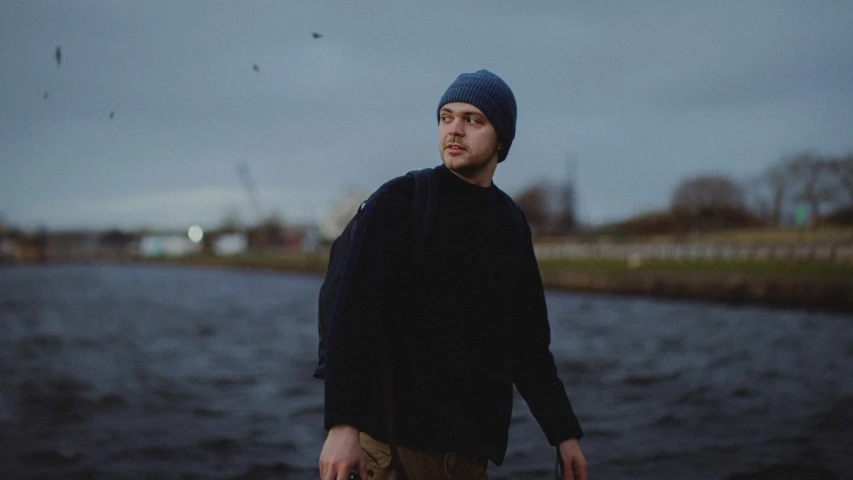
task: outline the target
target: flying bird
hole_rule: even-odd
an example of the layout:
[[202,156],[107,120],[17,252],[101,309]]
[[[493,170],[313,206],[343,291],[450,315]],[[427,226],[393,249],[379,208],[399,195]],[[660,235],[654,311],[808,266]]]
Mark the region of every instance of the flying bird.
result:
[[111,111],[110,110],[109,119],[113,119],[114,115],[114,113],[115,112]]
[[61,53],[61,49],[60,46],[57,46],[55,52],[55,59],[58,67],[60,66],[62,57]]
[[260,69],[258,65],[257,64],[253,64],[252,67],[255,72],[260,72]]
[[312,35],[314,39],[318,39],[322,37],[323,35],[317,32],[313,32]]
[[43,99],[47,99],[49,94],[48,90],[47,92],[46,90],[43,94]]

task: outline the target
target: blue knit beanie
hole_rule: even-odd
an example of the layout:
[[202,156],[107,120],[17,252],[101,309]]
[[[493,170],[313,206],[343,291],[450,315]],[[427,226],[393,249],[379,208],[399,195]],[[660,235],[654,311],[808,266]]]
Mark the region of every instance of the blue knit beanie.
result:
[[505,159],[515,135],[517,111],[515,98],[511,89],[501,78],[485,69],[472,73],[463,73],[450,85],[440,100],[437,111],[437,117],[440,122],[440,108],[448,103],[459,102],[471,104],[483,112],[495,128],[499,138],[505,149],[499,157],[499,162]]

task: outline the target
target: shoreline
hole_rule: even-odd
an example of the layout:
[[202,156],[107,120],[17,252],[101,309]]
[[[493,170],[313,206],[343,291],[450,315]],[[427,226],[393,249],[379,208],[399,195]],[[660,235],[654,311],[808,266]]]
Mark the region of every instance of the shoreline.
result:
[[[545,289],[582,293],[594,293],[687,301],[688,300],[734,305],[750,305],[767,308],[802,309],[835,313],[853,313],[853,281],[838,278],[832,279],[801,275],[772,276],[739,273],[679,272],[583,272],[569,268],[539,267]],[[196,257],[145,259],[108,259],[68,262],[78,263],[160,265],[174,265],[201,268],[229,268],[314,275],[321,277],[325,274],[327,259],[323,256],[277,256],[217,257],[200,256]],[[47,262],[53,264],[66,262]]]
[[803,278],[769,278],[752,275],[732,274],[668,274],[664,273],[628,275],[612,274],[595,274],[560,272],[541,272],[544,288],[573,292],[581,292],[636,296],[675,300],[691,300],[733,305],[751,305],[768,308],[799,309],[837,313],[853,313],[853,282],[838,280],[819,280]]

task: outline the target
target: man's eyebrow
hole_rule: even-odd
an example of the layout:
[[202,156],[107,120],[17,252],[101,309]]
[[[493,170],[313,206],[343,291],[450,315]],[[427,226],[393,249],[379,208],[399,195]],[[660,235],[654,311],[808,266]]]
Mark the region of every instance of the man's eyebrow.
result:
[[[485,117],[485,116],[486,115],[479,111],[470,110],[459,112],[468,115],[473,115]],[[457,113],[452,110],[452,109],[444,107],[442,107],[440,111],[442,112],[453,113]]]

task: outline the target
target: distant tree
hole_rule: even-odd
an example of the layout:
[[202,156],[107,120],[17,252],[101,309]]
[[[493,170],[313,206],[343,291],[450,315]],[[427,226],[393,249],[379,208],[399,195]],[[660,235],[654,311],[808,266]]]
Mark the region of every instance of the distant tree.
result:
[[599,233],[630,236],[639,235],[684,235],[765,226],[764,222],[745,208],[737,208],[722,207],[714,209],[707,209],[697,214],[693,214],[686,210],[670,210],[645,212],[621,221],[599,227]]
[[513,198],[524,212],[532,231],[534,235],[547,235],[556,236],[570,234],[576,227],[574,186],[570,183],[564,184],[555,184],[544,179],[527,187]]
[[577,205],[575,187],[573,183],[568,182],[559,190],[559,203],[555,227],[556,231],[555,233],[563,235],[571,233],[577,229],[578,223],[576,213]]
[[837,157],[829,156],[807,151],[783,157],[750,182],[748,189],[750,204],[763,219],[773,225],[781,225],[793,221],[795,211],[803,204],[807,209],[809,224],[816,225],[827,215],[853,207],[853,155],[849,154]]
[[549,219],[548,202],[548,189],[546,184],[542,183],[537,183],[526,188],[516,195],[514,199],[524,213],[534,234],[538,235],[543,231]]
[[825,158],[815,153],[809,152],[801,152],[788,159],[787,166],[797,183],[797,188],[795,192],[795,200],[808,204],[810,221],[813,225],[821,217],[822,204],[832,200],[833,195],[837,193],[832,189]]
[[805,204],[808,208],[810,225],[814,226],[821,222],[822,218],[830,213],[853,206],[853,158],[850,154],[838,157],[834,157],[806,151],[782,159],[782,163],[792,177],[794,184],[792,195],[792,201]]
[[747,196],[749,200],[748,204],[757,215],[769,224],[775,226],[782,224],[787,205],[790,201],[795,182],[792,174],[784,164],[774,164],[767,168],[764,172],[747,183]]
[[853,206],[846,207],[843,207],[829,213],[820,220],[822,224],[841,226],[853,226]]
[[745,197],[743,189],[739,184],[727,177],[722,175],[705,174],[688,178],[682,181],[674,190],[670,205],[672,210],[685,212],[695,216],[703,213],[720,209],[745,209]]
[[821,158],[818,164],[821,178],[814,182],[819,185],[803,192],[808,193],[817,192],[817,207],[820,214],[819,218],[813,218],[814,223],[849,226],[853,224],[853,154],[849,153],[841,156],[828,156]]
[[841,196],[845,198],[841,207],[853,207],[853,153],[849,153],[843,156],[827,160],[827,168],[837,179]]

